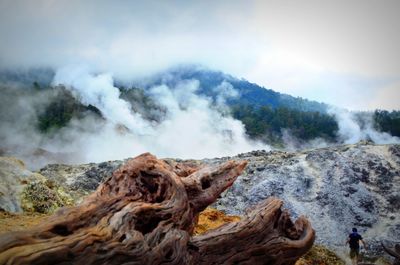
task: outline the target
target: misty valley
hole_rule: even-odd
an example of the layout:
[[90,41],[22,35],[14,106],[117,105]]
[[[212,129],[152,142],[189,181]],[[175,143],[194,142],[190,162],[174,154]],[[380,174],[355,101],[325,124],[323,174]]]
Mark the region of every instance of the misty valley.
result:
[[265,150],[285,150],[289,151],[356,143],[363,140],[380,144],[400,142],[400,112],[379,110],[367,112],[349,111],[325,104],[279,93],[223,73],[193,66],[181,66],[143,80],[126,82],[115,80],[110,75],[90,73],[83,69],[64,68],[56,72],[50,69],[35,69],[23,72],[2,71],[1,76],[1,143],[0,150],[3,155],[16,155],[21,158],[32,168],[36,169],[50,162],[78,163],[97,162],[124,158],[150,151],[162,157],[194,158],[219,157],[260,149]]

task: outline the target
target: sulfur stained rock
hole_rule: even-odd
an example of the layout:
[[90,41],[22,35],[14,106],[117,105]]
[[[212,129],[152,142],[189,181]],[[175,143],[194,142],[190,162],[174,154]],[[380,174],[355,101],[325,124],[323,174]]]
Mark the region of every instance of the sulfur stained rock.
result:
[[205,210],[200,213],[194,232],[195,235],[198,235],[203,234],[208,231],[212,229],[215,229],[227,223],[240,221],[241,218],[238,216],[234,216],[226,215],[221,211],[211,208],[206,208]]
[[246,166],[246,161],[230,161],[212,166],[192,166],[188,164],[170,164],[147,153],[130,160],[115,172],[78,206],[61,209],[38,226],[24,231],[6,233],[0,236],[0,264],[7,264],[124,264],[294,264],[297,259],[311,248],[315,237],[314,231],[305,217],[300,217],[294,224],[290,219],[288,212],[281,209],[282,201],[273,197],[263,201],[253,208],[239,221],[226,224],[196,237],[193,232],[199,213],[216,200],[222,191],[230,187]]
[[[371,258],[383,255],[380,240],[391,238],[395,241],[400,241],[400,214],[398,210],[400,194],[400,145],[380,145],[360,143],[353,145],[336,146],[299,152],[265,151],[255,151],[231,157],[195,160],[163,159],[166,163],[173,167],[185,165],[187,166],[175,169],[176,174],[183,175],[208,165],[212,166],[221,164],[231,159],[248,161],[248,165],[229,190],[222,192],[219,199],[211,206],[231,215],[243,215],[246,209],[272,196],[279,197],[294,218],[304,213],[311,221],[318,235],[316,242],[333,250],[340,251],[345,237],[353,226],[357,227],[369,243],[370,249],[366,255]],[[76,202],[80,202],[86,196],[94,191],[100,183],[110,177],[115,170],[125,162],[121,161],[107,161],[99,164],[69,165],[54,164],[46,166],[38,172],[41,180],[45,177],[61,187],[64,193],[70,196]],[[25,173],[17,176],[24,184],[14,182],[15,178],[0,178],[0,208],[22,212],[19,196],[14,195],[17,187],[20,193],[29,181],[25,176],[34,174],[24,169]],[[15,171],[20,172],[19,166],[23,162],[17,162]],[[0,162],[0,175],[2,170]]]
[[70,206],[74,204],[74,200],[68,194],[63,191],[63,188],[53,184],[48,180],[46,181],[33,181],[27,184],[24,188],[21,195],[21,205],[22,209],[26,212],[48,213],[52,213],[59,208],[66,206]]
[[308,252],[302,257],[297,261],[295,265],[317,265],[315,264],[322,265],[345,265],[345,262],[341,259],[333,252],[325,247],[318,245],[314,245],[309,252]]
[[[362,235],[366,238],[370,249],[365,255],[372,259],[384,255],[383,251],[380,245],[380,240],[389,239],[400,242],[400,233],[395,229],[400,222],[399,202],[400,194],[400,145],[382,145],[359,143],[358,144],[338,146],[287,153],[279,151],[258,152],[256,157],[253,152],[241,154],[241,158],[249,162],[247,168],[234,184],[212,207],[232,215],[242,215],[248,207],[256,204],[270,196],[274,196],[284,201],[286,207],[294,218],[303,213],[310,219],[317,234],[316,243],[326,246],[335,251],[341,251],[343,247],[343,241],[353,227],[357,227]],[[236,157],[213,159],[211,163],[216,163],[230,159],[236,159]],[[255,170],[264,164],[265,169],[261,171]]]
[[46,181],[46,178],[41,175],[37,173],[34,173],[26,169],[24,164],[22,161],[12,157],[0,157],[0,209],[10,212],[19,212],[19,213],[23,211],[22,201],[21,197],[23,196],[24,189],[31,183],[35,182]]

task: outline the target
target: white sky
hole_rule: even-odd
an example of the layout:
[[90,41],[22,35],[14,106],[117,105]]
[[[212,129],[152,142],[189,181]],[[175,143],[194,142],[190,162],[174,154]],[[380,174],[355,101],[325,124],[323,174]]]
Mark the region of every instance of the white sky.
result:
[[27,66],[52,66],[59,67],[70,64],[87,64],[98,70],[112,73],[120,77],[133,78],[148,75],[179,63],[197,63],[241,77],[277,91],[324,102],[351,109],[400,109],[400,1],[359,0],[355,1],[212,1],[80,1],[40,0],[32,1],[0,0],[0,67]]

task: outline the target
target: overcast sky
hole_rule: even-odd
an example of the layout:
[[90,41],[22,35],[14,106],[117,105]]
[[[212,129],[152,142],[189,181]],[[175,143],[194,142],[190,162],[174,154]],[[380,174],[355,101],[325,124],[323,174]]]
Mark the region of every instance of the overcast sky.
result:
[[145,76],[177,64],[196,63],[246,79],[277,91],[324,102],[352,109],[400,109],[400,1],[377,0],[343,1],[177,1],[82,1],[38,0],[32,1],[0,0],[0,67],[52,66],[57,67],[73,64],[86,64],[99,71],[110,72],[119,77],[134,78]]

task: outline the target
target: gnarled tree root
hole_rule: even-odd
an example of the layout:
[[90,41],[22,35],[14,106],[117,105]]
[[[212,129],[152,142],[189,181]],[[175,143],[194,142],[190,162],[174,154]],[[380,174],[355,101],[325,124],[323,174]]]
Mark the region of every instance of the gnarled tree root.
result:
[[293,224],[287,212],[281,210],[282,203],[279,199],[271,198],[259,204],[239,222],[228,224],[199,236],[192,236],[192,232],[199,213],[216,200],[220,194],[232,184],[246,166],[246,161],[229,161],[219,166],[205,167],[160,160],[147,153],[130,160],[121,167],[78,206],[61,209],[44,223],[32,229],[20,232],[12,232],[0,235],[0,264],[184,264],[292,264],[312,246],[315,234],[309,222],[302,216]]
[[400,265],[400,243],[389,244],[389,242],[386,242],[382,241],[381,243],[384,250],[391,256],[395,258],[393,265]]

